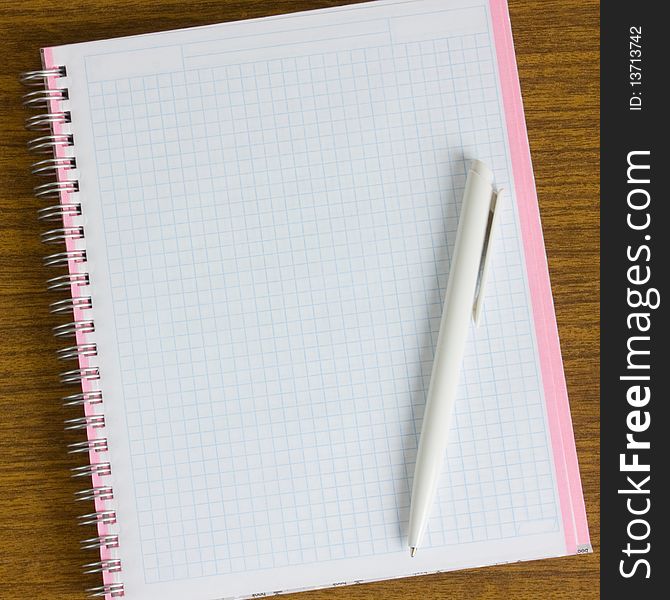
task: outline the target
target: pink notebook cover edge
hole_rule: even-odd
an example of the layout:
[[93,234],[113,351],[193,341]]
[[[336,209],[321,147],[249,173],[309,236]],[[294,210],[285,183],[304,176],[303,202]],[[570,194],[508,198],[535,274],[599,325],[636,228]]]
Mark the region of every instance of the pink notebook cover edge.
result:
[[[42,61],[44,69],[49,69],[55,67],[52,48],[42,48]],[[110,485],[103,478],[93,473],[91,479],[92,487],[101,487]],[[78,356],[79,368],[84,369],[96,365],[87,356]],[[90,449],[88,458],[91,466],[102,462],[99,452]],[[73,284],[70,289],[70,293],[73,298],[85,296],[81,285]],[[68,174],[69,169],[59,168],[57,174],[57,181],[67,181],[73,179]],[[73,314],[73,321],[85,320],[89,318],[83,310],[75,307]],[[86,379],[82,379],[81,386],[83,392],[93,391],[97,389],[94,383]],[[87,440],[91,441],[102,437],[95,428],[89,427],[86,430]],[[103,570],[102,577],[104,585],[116,583],[114,574]],[[101,561],[114,558],[112,551],[104,546],[99,551]],[[100,521],[97,525],[98,536],[103,536],[111,533],[110,528]],[[88,334],[76,331],[76,344],[92,343],[87,338]],[[68,261],[68,270],[70,274],[85,272],[85,268],[80,270],[77,263]],[[109,510],[104,500],[96,498],[94,502],[96,511]],[[63,228],[75,227],[72,216],[63,214]],[[47,82],[47,89],[58,89],[57,77],[48,77]],[[64,132],[62,124],[55,121],[52,125],[53,134],[57,135]],[[71,239],[66,239],[66,251],[77,249],[77,240]],[[65,204],[71,203],[70,192],[61,192],[60,203]],[[83,408],[86,416],[96,414],[95,409],[87,403]],[[62,146],[55,146],[55,157],[67,156]],[[57,101],[50,101],[50,112],[58,112],[60,108]],[[109,593],[106,598],[113,598]]]
[[562,359],[550,280],[531,159],[507,0],[489,0],[511,159],[533,314],[541,367],[564,531],[567,554],[574,554],[586,546],[590,549],[590,540]]

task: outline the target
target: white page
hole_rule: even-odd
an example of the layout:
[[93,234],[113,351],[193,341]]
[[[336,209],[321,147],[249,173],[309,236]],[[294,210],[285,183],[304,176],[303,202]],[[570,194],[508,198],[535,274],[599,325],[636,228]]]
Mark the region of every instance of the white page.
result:
[[[565,546],[514,193],[488,4],[479,0],[380,2],[216,26],[55,48],[54,61],[66,65],[92,294],[126,597],[207,600],[314,587],[563,554]],[[508,190],[482,324],[469,338],[444,472],[424,548],[411,560],[405,543],[413,466],[468,161],[476,157],[492,167],[497,185]]]

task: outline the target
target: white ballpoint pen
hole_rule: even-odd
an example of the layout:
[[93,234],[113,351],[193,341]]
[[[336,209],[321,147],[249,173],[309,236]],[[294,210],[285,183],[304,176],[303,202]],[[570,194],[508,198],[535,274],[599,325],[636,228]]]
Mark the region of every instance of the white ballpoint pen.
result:
[[462,360],[471,316],[477,325],[482,310],[484,289],[488,272],[490,252],[500,204],[500,192],[494,192],[492,185],[492,173],[482,161],[473,161],[467,177],[460,217],[439,331],[414,473],[409,520],[408,544],[413,557],[422,540],[430,514],[448,442],[448,434],[452,418]]

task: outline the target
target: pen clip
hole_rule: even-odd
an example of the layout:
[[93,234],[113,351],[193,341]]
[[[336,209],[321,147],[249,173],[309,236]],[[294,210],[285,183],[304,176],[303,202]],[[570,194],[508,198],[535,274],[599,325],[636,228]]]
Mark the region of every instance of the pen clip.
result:
[[492,254],[492,249],[494,245],[496,232],[499,226],[499,216],[501,212],[502,200],[505,191],[501,189],[493,192],[491,201],[490,214],[482,254],[482,259],[480,267],[479,278],[473,308],[473,320],[476,327],[478,327],[480,322],[485,296],[485,291],[489,273]]

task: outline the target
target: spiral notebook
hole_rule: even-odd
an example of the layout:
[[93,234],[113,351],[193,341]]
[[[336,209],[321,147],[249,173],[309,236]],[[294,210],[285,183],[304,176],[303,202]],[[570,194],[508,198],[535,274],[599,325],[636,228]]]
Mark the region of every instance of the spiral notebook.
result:
[[[102,572],[103,582],[90,594],[132,600],[208,600],[249,597],[590,551],[590,547],[506,3],[502,0],[389,0],[191,29],[42,49],[43,70],[24,74],[27,105],[41,109],[27,120],[28,128],[41,132],[28,146],[42,156],[33,172],[51,176],[35,188],[38,197],[55,200],[40,211],[40,219],[59,222],[43,235],[45,243],[64,244],[45,259],[57,269],[47,286],[65,293],[50,309],[69,318],[54,329],[57,336],[75,338],[58,356],[75,362],[61,378],[82,388],[64,400],[76,409],[66,426],[88,436],[69,448],[91,460],[73,474],[92,481],[78,497],[96,502],[80,522],[97,525],[98,535],[82,543],[93,552],[86,570]],[[454,425],[438,496],[422,551],[411,560],[406,547],[406,529],[416,449],[468,163],[475,156],[491,166],[498,186],[508,190],[481,326],[471,332],[465,356]]]

